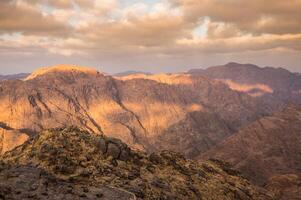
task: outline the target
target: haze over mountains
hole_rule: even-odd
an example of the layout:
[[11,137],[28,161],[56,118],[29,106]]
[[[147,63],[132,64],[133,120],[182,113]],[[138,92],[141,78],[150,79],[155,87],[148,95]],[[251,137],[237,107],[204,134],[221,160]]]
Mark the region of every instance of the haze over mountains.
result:
[[[301,122],[300,114],[301,92],[301,76],[283,69],[275,68],[262,68],[248,64],[229,63],[223,66],[212,67],[205,70],[199,69],[192,70],[186,73],[160,74],[131,73],[112,76],[97,71],[93,69],[69,65],[63,65],[37,70],[23,80],[8,80],[0,82],[0,150],[3,154],[30,139],[25,145],[5,154],[5,160],[13,159],[15,164],[20,164],[15,157],[21,157],[31,151],[29,147],[35,149],[32,139],[42,143],[47,141],[38,136],[46,129],[74,126],[86,131],[93,135],[101,134],[120,139],[133,149],[149,153],[170,150],[181,153],[188,158],[199,160],[216,158],[227,161],[244,176],[251,179],[252,183],[262,187],[266,184],[266,189],[273,190],[279,199],[296,199],[300,191],[300,187],[284,187],[280,183],[290,178],[292,186],[300,180],[301,150],[300,144]],[[53,170],[49,170],[47,165],[38,157],[35,161],[51,174],[57,174]],[[240,199],[257,199],[249,195]],[[291,191],[289,196],[282,191]],[[150,195],[149,191],[143,190],[145,194]],[[236,198],[230,195],[229,199]],[[50,135],[56,140],[55,135]]]
[[150,75],[153,73],[148,72],[138,71],[128,70],[130,71],[126,71],[114,74],[114,76],[118,77],[122,77],[131,75],[140,74]]
[[22,80],[26,78],[29,74],[27,73],[19,73],[21,74],[6,75],[0,75],[0,81],[7,80]]

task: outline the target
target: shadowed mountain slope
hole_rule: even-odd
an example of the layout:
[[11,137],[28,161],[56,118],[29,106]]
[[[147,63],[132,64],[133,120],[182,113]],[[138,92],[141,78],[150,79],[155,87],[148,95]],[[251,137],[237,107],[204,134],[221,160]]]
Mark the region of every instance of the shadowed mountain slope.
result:
[[271,116],[263,118],[247,126],[200,157],[205,159],[212,158],[222,159],[232,164],[234,168],[240,170],[246,177],[259,184],[265,183],[274,176],[289,174],[295,174],[300,175],[301,171],[301,107],[291,105],[283,111]]

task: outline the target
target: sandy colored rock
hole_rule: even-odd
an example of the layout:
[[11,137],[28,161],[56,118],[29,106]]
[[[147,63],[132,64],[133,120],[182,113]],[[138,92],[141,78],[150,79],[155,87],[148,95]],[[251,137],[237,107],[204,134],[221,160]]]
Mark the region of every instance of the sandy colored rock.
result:
[[81,68],[77,66],[56,66],[36,71],[25,81],[8,81],[0,82],[0,122],[7,124],[13,130],[26,129],[32,135],[44,129],[61,127],[73,125],[94,133],[98,133],[121,139],[135,149],[145,150],[150,152],[167,149],[180,152],[189,158],[193,158],[206,151],[235,132],[241,127],[279,108],[278,105],[264,105],[248,95],[232,90],[222,82],[209,79],[205,77],[185,74],[165,74],[142,77],[131,77],[115,78],[91,69]]

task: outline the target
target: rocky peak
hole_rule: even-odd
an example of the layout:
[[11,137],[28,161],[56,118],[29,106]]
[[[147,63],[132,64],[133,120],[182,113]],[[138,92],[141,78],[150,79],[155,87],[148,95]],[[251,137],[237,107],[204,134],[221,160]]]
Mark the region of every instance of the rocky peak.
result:
[[130,159],[131,151],[128,146],[116,138],[110,138],[100,135],[93,135],[87,132],[74,127],[69,127],[67,128],[61,128],[49,130],[42,132],[32,139],[24,144],[24,145],[17,148],[15,150],[4,155],[7,161],[13,161],[18,160],[18,163],[23,164],[27,163],[29,159],[34,163],[45,168],[54,173],[64,175],[68,175],[77,173],[87,165],[97,165],[98,160],[106,159],[109,157],[112,159],[126,161]]
[[[222,162],[214,160],[200,163],[195,161],[187,160],[179,154],[167,151],[159,153],[148,154],[129,149],[124,143],[116,139],[93,134],[71,127],[71,128],[47,130],[41,133],[21,146],[6,154],[2,157],[3,163],[1,164],[0,177],[10,177],[6,185],[0,185],[0,195],[13,199],[17,199],[26,192],[32,195],[41,195],[38,190],[24,188],[16,193],[14,189],[21,179],[28,178],[31,182],[35,182],[38,188],[44,186],[43,181],[49,181],[49,178],[45,178],[45,173],[54,178],[58,185],[48,184],[52,187],[44,193],[47,196],[53,196],[53,192],[58,191],[59,187],[67,188],[68,184],[72,183],[71,191],[65,191],[69,195],[67,199],[78,198],[78,195],[89,197],[100,191],[95,188],[111,188],[111,190],[105,190],[106,194],[106,199],[115,199],[110,194],[112,195],[112,188],[118,192],[122,191],[130,197],[128,199],[237,199],[245,200],[259,199],[270,199],[271,196],[264,194],[233,170],[226,164]],[[81,190],[79,186],[86,186],[82,193],[77,190]],[[45,172],[36,172],[40,170]],[[7,175],[14,173],[12,176]],[[37,173],[42,175],[36,176]]]
[[74,65],[58,65],[54,66],[42,68],[41,68],[35,71],[24,80],[31,80],[36,78],[42,76],[49,74],[56,73],[81,73],[95,75],[99,73],[96,69],[85,67],[78,66]]

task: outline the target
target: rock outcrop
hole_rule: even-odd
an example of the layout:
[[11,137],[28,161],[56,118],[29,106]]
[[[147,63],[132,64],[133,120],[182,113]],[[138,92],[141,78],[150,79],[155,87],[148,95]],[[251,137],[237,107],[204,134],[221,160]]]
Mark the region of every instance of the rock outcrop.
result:
[[187,199],[191,200],[195,199],[212,200],[219,199],[232,200],[272,199],[273,196],[266,191],[253,186],[236,171],[232,170],[227,164],[216,160],[199,163],[195,161],[187,160],[177,153],[165,151],[148,155],[144,153],[132,150],[118,139],[109,138],[101,135],[95,135],[72,127],[63,129],[48,130],[44,131],[24,144],[5,154],[2,158],[0,173],[0,182],[6,184],[0,184],[0,196],[5,199],[30,199],[34,198],[47,199],[125,199]]
[[28,135],[17,130],[8,130],[3,128],[2,129],[0,124],[0,126],[0,154],[2,154],[13,149],[14,148],[22,144],[27,141],[29,137]]
[[43,170],[36,167],[28,166],[9,166],[4,164],[0,164],[0,199],[23,200],[42,199],[63,200],[61,199],[72,200],[87,199],[93,200],[97,199],[116,200],[134,200],[136,199],[134,195],[130,193],[120,189],[111,187],[103,186],[88,186],[84,183],[61,180]]

